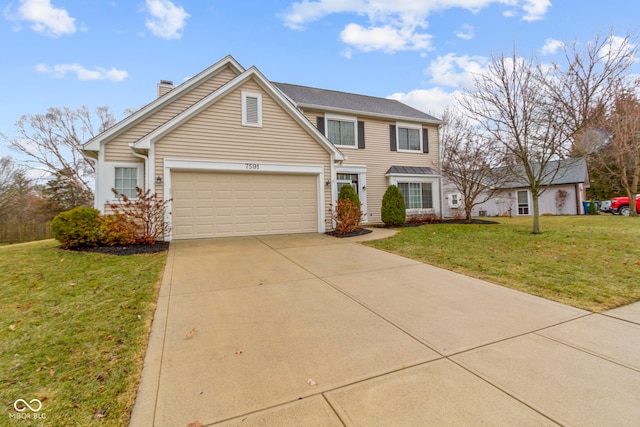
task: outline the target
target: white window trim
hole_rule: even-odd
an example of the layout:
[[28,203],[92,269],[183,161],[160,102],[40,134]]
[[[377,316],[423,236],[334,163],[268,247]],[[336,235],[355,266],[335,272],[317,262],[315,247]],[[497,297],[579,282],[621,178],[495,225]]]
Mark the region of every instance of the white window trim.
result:
[[[108,165],[109,167],[109,177],[103,181],[108,184],[108,196],[106,199],[106,203],[122,203],[122,199],[116,198],[112,190],[115,188],[115,172],[116,168],[133,168],[137,169],[137,187],[141,188],[145,190],[144,180],[143,173],[144,165],[140,163],[113,163]],[[133,198],[129,198],[129,200],[137,200],[137,197]]]
[[[521,216],[531,216],[533,211],[532,204],[532,198],[531,191],[527,189],[523,190],[515,190],[515,209],[516,215]],[[518,193],[521,192],[526,192],[527,196],[527,207],[528,213],[526,214],[520,214],[519,212],[520,204],[518,198]]]
[[331,120],[337,121],[352,122],[354,125],[354,145],[348,145],[334,144],[334,146],[341,148],[354,149],[358,150],[358,121],[357,117],[331,114],[325,114],[325,135],[328,139],[329,132],[328,127],[328,121]]
[[438,178],[415,175],[403,174],[389,174],[389,184],[392,185],[398,186],[398,183],[431,183],[432,187],[432,202],[433,206],[432,208],[406,209],[406,214],[437,214],[440,210],[440,204],[438,195],[439,187],[439,182]]
[[[454,209],[459,208],[462,206],[462,197],[461,193],[457,192],[452,192],[454,193],[449,193],[447,196],[447,200],[450,208]],[[457,204],[453,202],[453,196],[456,196],[457,200]]]
[[[242,125],[252,127],[262,127],[262,94],[250,92],[243,91],[241,92],[242,102]],[[247,122],[247,97],[257,98],[257,116],[258,123],[253,123]]]
[[[396,146],[398,152],[413,153],[422,153],[423,149],[423,138],[422,125],[417,124],[413,123],[400,122],[396,122],[396,142],[397,148]],[[400,141],[399,134],[400,128],[413,129],[419,130],[418,131],[420,146],[418,150],[414,150],[402,149],[400,147]]]
[[[366,179],[367,165],[343,165],[345,164],[336,167],[335,175],[337,178],[337,174],[358,174],[359,197],[361,204],[361,210],[363,214],[362,223],[368,223],[369,217],[367,203],[367,181]],[[336,185],[336,200],[338,195]]]

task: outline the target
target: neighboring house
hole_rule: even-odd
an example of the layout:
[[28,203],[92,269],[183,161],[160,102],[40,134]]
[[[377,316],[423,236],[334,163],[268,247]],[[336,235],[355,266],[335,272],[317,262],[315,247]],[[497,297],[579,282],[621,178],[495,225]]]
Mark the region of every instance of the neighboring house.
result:
[[85,144],[82,151],[96,166],[96,208],[105,213],[114,198],[112,189],[134,197],[136,187],[150,190],[167,200],[171,199],[169,220],[172,231],[166,240],[177,239],[312,232],[325,232],[333,227],[332,209],[341,185],[353,185],[360,197],[366,222],[380,222],[381,200],[388,185],[397,185],[404,192],[408,213],[441,215],[441,188],[438,131],[440,120],[393,100],[271,82],[254,67],[245,70],[232,56],[228,56],[177,87],[166,81],[159,82],[157,99]]
[[[539,214],[568,215],[582,214],[582,202],[586,200],[586,189],[590,187],[586,160],[582,157],[550,162],[547,166],[550,178],[544,183],[546,187],[544,192],[539,198]],[[532,195],[528,184],[522,179],[509,179],[500,186],[499,191],[489,200],[474,207],[472,211],[472,216],[512,216],[533,215]],[[450,180],[444,177],[443,181],[444,203],[444,217],[450,217],[464,216],[462,196]],[[554,177],[552,171],[557,169],[557,173]]]

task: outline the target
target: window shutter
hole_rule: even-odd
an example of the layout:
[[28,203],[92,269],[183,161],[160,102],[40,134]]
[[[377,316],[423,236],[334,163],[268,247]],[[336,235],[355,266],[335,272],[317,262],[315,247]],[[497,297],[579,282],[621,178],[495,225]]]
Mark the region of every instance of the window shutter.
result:
[[365,130],[364,121],[359,121],[357,122],[358,136],[358,149],[364,149],[365,147]]
[[325,135],[325,120],[324,116],[317,116],[316,119],[316,126],[319,131],[324,135]]
[[428,133],[428,129],[424,128],[422,129],[423,135],[423,153],[429,153],[429,144]]
[[397,151],[396,134],[396,126],[394,125],[390,125],[390,150],[393,151]]

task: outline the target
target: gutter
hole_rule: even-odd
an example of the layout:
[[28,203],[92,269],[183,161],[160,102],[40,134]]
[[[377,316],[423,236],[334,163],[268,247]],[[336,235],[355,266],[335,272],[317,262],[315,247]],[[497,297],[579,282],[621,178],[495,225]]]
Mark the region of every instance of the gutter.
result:
[[137,151],[134,143],[130,143],[128,144],[132,151],[133,155],[144,160],[145,175],[145,186],[144,190],[146,191],[148,188],[152,194],[155,192],[155,187],[154,182],[150,174],[151,172],[149,166],[149,159],[148,154]]

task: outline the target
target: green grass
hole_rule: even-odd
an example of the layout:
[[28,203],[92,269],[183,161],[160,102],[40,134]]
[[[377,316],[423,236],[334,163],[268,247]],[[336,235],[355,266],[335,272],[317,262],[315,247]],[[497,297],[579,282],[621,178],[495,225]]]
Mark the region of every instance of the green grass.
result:
[[433,224],[401,229],[398,235],[384,240],[369,242],[371,246],[392,252],[430,264],[584,309],[598,312],[640,300],[640,218],[602,216],[571,216],[541,217],[542,235],[531,235],[532,218],[501,218],[498,225],[479,225]]
[[[92,426],[120,426],[127,425],[139,380],[166,254],[119,256],[59,250],[55,241],[46,241],[0,247],[0,397],[5,410],[0,413],[0,425]],[[40,399],[43,407],[36,415],[46,419],[15,419],[14,401]],[[23,415],[32,415],[28,409]]]

